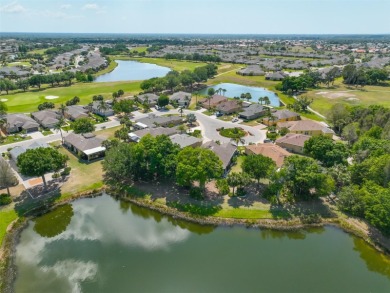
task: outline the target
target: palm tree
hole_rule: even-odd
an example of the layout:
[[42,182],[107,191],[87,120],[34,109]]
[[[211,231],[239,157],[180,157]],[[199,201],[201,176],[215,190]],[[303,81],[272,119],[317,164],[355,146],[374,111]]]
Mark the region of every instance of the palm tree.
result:
[[103,101],[105,100],[102,100],[97,107],[98,111],[101,113],[107,110],[108,108],[105,102]]
[[226,89],[222,89],[223,95],[224,97],[227,90]]
[[59,110],[63,118],[64,116],[65,118],[65,112],[69,109],[63,104],[62,103],[59,107]]
[[208,95],[210,96],[207,96],[206,98],[209,102],[209,110],[208,108],[209,112],[211,108],[211,102],[212,96]]
[[64,143],[64,140],[62,131],[62,127],[66,125],[65,119],[62,116],[54,126],[54,129],[60,131],[62,144]]
[[261,105],[262,105],[264,101],[264,97],[259,97],[258,100],[260,104]]
[[183,108],[181,106],[178,110],[179,114],[180,112],[180,116],[181,118],[184,112]]
[[264,100],[265,105],[270,105],[271,104],[270,100],[268,96],[266,96],[265,95]]
[[236,137],[232,137],[230,140],[235,143],[235,144],[238,148],[240,142],[243,146],[245,143],[245,139],[239,136],[234,136]]

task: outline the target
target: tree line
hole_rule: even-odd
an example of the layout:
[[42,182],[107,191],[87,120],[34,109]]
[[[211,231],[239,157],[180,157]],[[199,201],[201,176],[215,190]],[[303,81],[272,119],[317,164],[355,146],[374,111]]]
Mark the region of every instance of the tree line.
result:
[[358,86],[373,85],[379,85],[389,79],[389,72],[385,69],[374,68],[358,67],[355,65],[348,65],[343,68],[342,74],[343,80],[345,84]]
[[189,70],[185,70],[181,72],[174,71],[170,71],[165,77],[157,78],[153,78],[143,81],[140,86],[144,92],[154,92],[152,93],[160,92],[164,90],[169,90],[173,92],[175,88],[180,86],[193,88],[194,83],[199,82],[204,82],[217,74],[217,66],[214,64],[207,64],[207,65],[195,68],[192,72]]

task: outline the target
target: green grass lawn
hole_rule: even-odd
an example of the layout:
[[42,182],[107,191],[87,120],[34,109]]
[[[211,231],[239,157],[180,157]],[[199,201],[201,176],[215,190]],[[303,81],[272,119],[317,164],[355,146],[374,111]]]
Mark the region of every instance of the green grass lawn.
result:
[[46,136],[54,133],[50,130],[43,130],[42,133],[45,137]]
[[238,173],[242,171],[242,165],[244,158],[244,156],[242,155],[238,156],[237,159],[236,164],[232,166],[231,171],[232,172]]
[[288,212],[283,211],[279,211],[261,210],[252,209],[239,208],[235,208],[231,209],[221,209],[212,216],[224,218],[247,219],[279,219],[288,218],[289,216]]
[[144,46],[142,47],[137,47],[131,48],[132,53],[134,51],[135,51],[139,53],[143,52],[147,52],[146,51],[148,47]]
[[145,63],[150,63],[171,68],[173,70],[180,71],[178,72],[185,70],[193,70],[197,67],[203,66],[207,64],[203,62],[182,61],[180,60],[168,60],[161,58],[151,58],[145,57],[137,58],[139,57],[117,56],[113,56],[110,58],[118,60],[132,60]]
[[0,142],[0,145],[4,145],[13,143],[27,140],[31,139],[31,136],[21,137],[22,136],[15,134],[17,135],[12,135],[5,137],[5,138],[1,144]]
[[[8,107],[8,111],[11,113],[20,112],[24,112],[23,113],[36,111],[39,104],[48,101],[55,103],[57,106],[76,96],[80,98],[80,104],[89,104],[92,100],[92,96],[100,94],[107,98],[107,99],[112,97],[112,93],[121,89],[127,94],[137,94],[140,90],[140,81],[121,81],[117,82],[97,83],[81,83],[75,84],[69,87],[60,87],[48,88],[40,90],[35,90],[27,92],[21,92],[11,93],[8,95],[1,95],[0,97],[8,99],[6,103]],[[50,95],[56,96],[60,97],[52,100],[46,100],[45,97]]]
[[12,222],[17,219],[17,215],[14,209],[10,206],[8,207],[4,207],[0,209],[0,246],[1,246],[5,236],[8,225]]

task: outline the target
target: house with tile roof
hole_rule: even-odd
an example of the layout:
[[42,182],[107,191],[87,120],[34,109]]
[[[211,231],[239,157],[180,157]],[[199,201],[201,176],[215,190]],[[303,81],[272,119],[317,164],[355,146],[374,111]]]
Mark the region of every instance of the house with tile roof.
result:
[[288,129],[290,133],[303,134],[311,136],[315,136],[322,135],[327,136],[332,138],[335,133],[334,132],[334,131],[322,123],[311,120],[301,120],[297,121],[293,121],[279,122],[277,124],[277,129],[286,128]]
[[278,168],[282,167],[283,164],[285,159],[291,155],[288,151],[277,145],[270,143],[265,143],[267,144],[248,145],[245,149],[245,153],[248,155],[258,155],[260,154],[267,157],[271,158],[275,163]]
[[276,145],[281,147],[285,149],[290,152],[294,153],[303,154],[304,152],[304,143],[311,138],[311,136],[302,134],[290,133],[289,133],[284,136],[277,139],[275,142]]

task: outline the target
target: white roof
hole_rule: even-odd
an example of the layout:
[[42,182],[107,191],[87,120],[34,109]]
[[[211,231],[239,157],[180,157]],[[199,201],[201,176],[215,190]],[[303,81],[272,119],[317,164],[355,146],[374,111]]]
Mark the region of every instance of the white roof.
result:
[[95,148],[94,148],[83,151],[86,155],[89,155],[100,152],[104,151],[107,149],[104,147],[100,146]]
[[137,122],[136,125],[141,127],[145,128],[149,127],[145,124],[140,122]]

